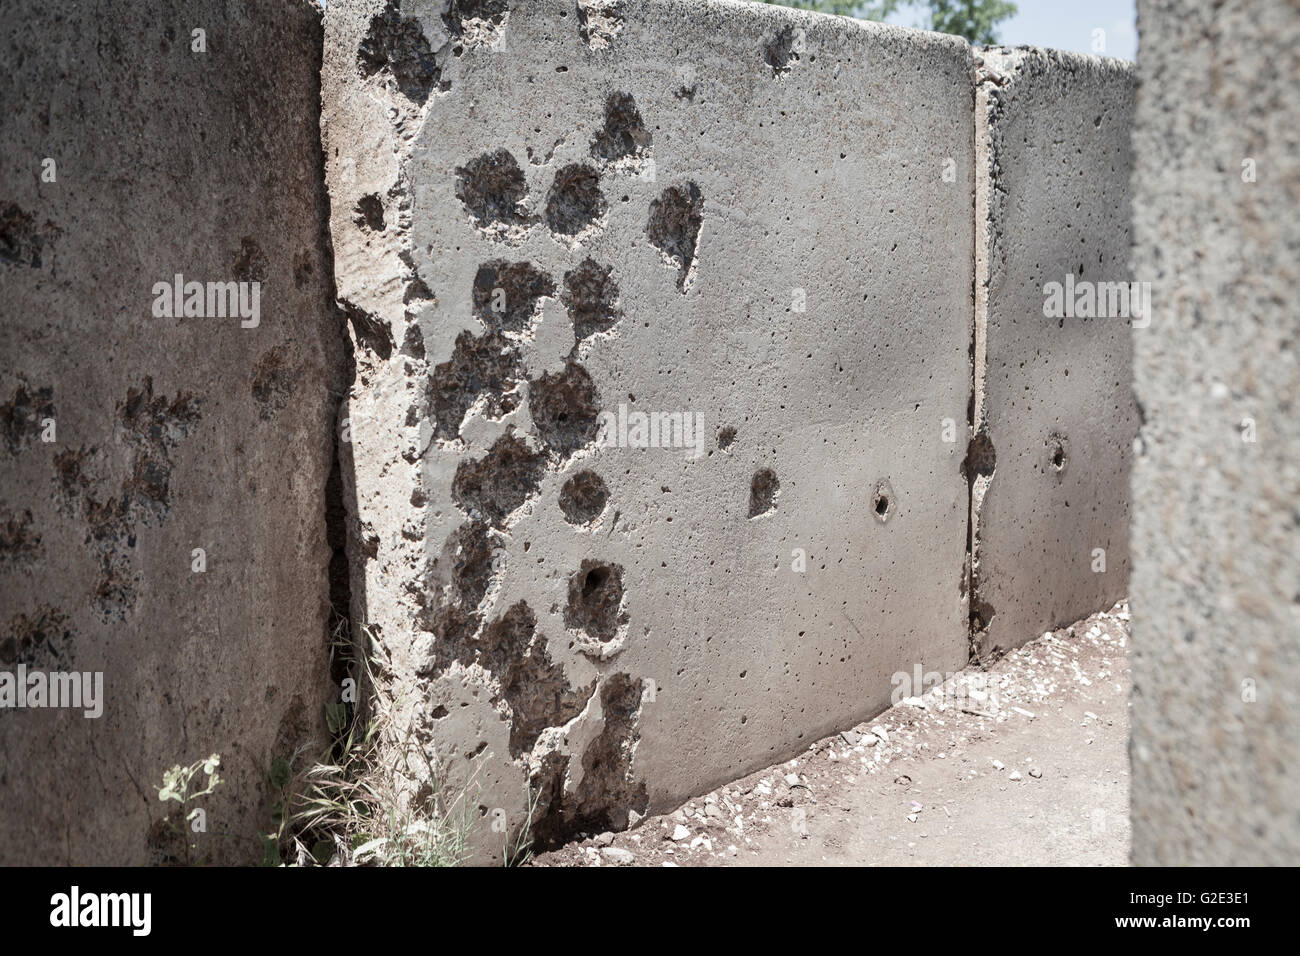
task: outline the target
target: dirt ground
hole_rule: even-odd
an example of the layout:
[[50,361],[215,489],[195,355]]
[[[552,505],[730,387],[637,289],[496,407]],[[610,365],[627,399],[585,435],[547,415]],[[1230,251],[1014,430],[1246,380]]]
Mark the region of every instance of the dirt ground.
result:
[[907,698],[871,721],[817,743],[796,758],[745,777],[662,816],[649,816],[628,832],[599,834],[532,859],[533,866],[931,865],[1127,865],[1129,852],[1128,657],[1129,613],[1123,601],[1111,610],[1042,637],[980,670],[966,670],[920,697]]

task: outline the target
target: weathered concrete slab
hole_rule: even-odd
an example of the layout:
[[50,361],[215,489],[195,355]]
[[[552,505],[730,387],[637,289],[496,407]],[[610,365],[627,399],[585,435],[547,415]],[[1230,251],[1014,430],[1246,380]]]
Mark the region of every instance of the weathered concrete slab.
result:
[[[379,684],[412,751],[431,759],[411,780],[469,793],[484,815],[480,846],[495,854],[523,822],[530,787],[538,838],[613,827],[769,763],[887,706],[899,672],[957,670],[969,649],[963,570],[969,491],[960,471],[971,379],[973,73],[969,47],[959,39],[748,4],[665,0],[637,4],[336,1],[328,6],[323,118],[340,293],[351,316],[359,372],[349,400],[355,517],[354,613],[375,639]],[[690,431],[639,449],[635,414],[685,414]],[[600,441],[602,413],[612,416],[614,446]]]
[[972,480],[972,650],[980,656],[1018,646],[1038,635],[1111,606],[1126,594],[1129,568],[1129,474],[1137,417],[1130,384],[1133,326],[1146,324],[1138,302],[1130,302],[1129,245],[1130,128],[1135,84],[1132,67],[1120,61],[1030,48],[979,50],[976,114],[976,188],[977,258],[974,435],[968,465]]
[[1210,9],[1181,0],[1139,3],[1141,76],[1134,133],[1134,274],[1154,283],[1156,308],[1151,327],[1135,334],[1135,388],[1146,417],[1134,466],[1132,786],[1133,862],[1141,864],[1180,865],[1295,864],[1300,857],[1300,732],[1296,716],[1300,711],[1300,485],[1296,290],[1300,218],[1300,113],[1294,90],[1300,71],[1300,11],[1294,5],[1229,2]]
[[[220,753],[225,782],[204,806],[209,816],[195,857],[255,863],[262,853],[256,834],[270,829],[267,769],[316,734],[328,688],[325,500],[336,392],[342,389],[342,337],[332,310],[318,132],[320,13],[306,2],[135,2],[59,3],[13,0],[0,25],[0,306],[6,355],[0,386],[0,673],[101,672],[101,716],[86,718],[82,709],[0,709],[0,863],[136,864],[178,857],[157,792],[165,768]],[[180,274],[188,281],[244,283],[246,311],[219,318],[203,294],[186,317],[153,289]]]

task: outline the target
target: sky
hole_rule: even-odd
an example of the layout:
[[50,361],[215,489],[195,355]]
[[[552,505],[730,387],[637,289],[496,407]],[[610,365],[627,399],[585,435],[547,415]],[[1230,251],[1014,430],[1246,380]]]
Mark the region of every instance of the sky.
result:
[[[1135,0],[1090,0],[1086,3],[1069,0],[1014,0],[1018,8],[1018,14],[998,25],[999,40],[1006,45],[1028,44],[1085,53],[1096,53],[1093,44],[1093,30],[1104,30],[1105,48],[1101,55],[1136,61],[1137,36]],[[919,6],[912,4],[886,20],[891,23],[904,26],[924,26]]]
[[[1136,0],[1089,0],[1085,3],[1074,0],[1015,0],[1019,11],[1016,15],[998,26],[999,40],[1006,45],[1028,44],[1076,52],[1093,53],[1135,61],[1137,44],[1136,21]],[[885,21],[898,25],[925,28],[925,24],[920,5],[912,4],[904,7]],[[1094,46],[1094,30],[1104,30],[1104,50],[1098,51]],[[323,8],[327,0],[318,0]]]

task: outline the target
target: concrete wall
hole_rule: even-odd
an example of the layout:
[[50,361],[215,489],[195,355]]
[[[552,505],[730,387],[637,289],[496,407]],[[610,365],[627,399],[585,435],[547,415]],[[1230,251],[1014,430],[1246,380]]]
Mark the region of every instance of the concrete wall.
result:
[[1133,617],[1132,796],[1133,862],[1140,864],[1294,864],[1300,854],[1300,736],[1295,715],[1300,711],[1300,487],[1296,287],[1300,245],[1300,112],[1294,89],[1300,73],[1300,12],[1294,4],[1228,2],[1209,8],[1182,0],[1139,3],[1140,73],[1134,136],[1134,274],[1156,284],[1156,308],[1152,326],[1135,334],[1135,391],[1146,416],[1133,475]]
[[[1138,419],[1131,389],[1132,329],[1148,320],[1105,293],[1121,284],[1128,293],[1130,134],[1134,86],[1134,69],[1121,61],[1028,48],[978,50],[976,221],[977,227],[974,439],[968,464],[972,486],[972,650],[979,657],[1010,649],[1111,605],[1126,595],[1129,569],[1129,471]],[[1072,307],[1048,300],[1054,282]]]
[[[155,793],[164,768],[221,752],[226,782],[210,802],[206,858],[247,862],[272,819],[266,772],[274,759],[321,740],[321,706],[334,695],[328,661],[329,602],[346,603],[372,666],[386,761],[411,801],[442,790],[478,821],[476,859],[498,859],[527,820],[541,842],[628,824],[882,711],[898,688],[893,675],[957,671],[976,652],[1009,647],[1121,597],[1126,570],[1124,473],[1132,430],[1126,324],[1043,320],[1042,282],[1122,272],[1130,73],[1101,61],[1028,51],[985,51],[979,68],[961,39],[724,0],[645,3],[341,0],[329,5],[322,66],[319,14],[299,0],[220,5],[192,0],[161,16],[146,4],[25,5],[5,22],[0,243],[4,321],[15,360],[1,378],[0,667],[104,672],[104,715],[0,709],[0,861],[160,862],[179,857]],[[187,281],[260,283],[259,318],[159,315],[154,284]],[[687,426],[639,443],[638,415]],[[1091,572],[1092,548],[1106,548],[1107,573]],[[1052,436],[1070,457],[1056,469]]]
[[[182,849],[163,826],[157,791],[165,768],[220,753],[225,781],[211,800],[198,858],[255,861],[262,853],[255,834],[271,828],[267,775],[271,760],[316,737],[327,690],[325,485],[332,454],[332,423],[343,374],[341,335],[334,317],[317,125],[320,14],[306,2],[182,2],[165,5],[128,0],[80,3],[12,0],[0,25],[0,285],[6,359],[0,380],[0,670],[103,672],[102,717],[71,710],[0,709],[0,863],[140,863],[177,858]],[[152,286],[179,273],[188,281],[260,282],[260,323],[246,329],[241,318],[159,317]],[[206,52],[192,52],[193,29],[204,29]],[[193,571],[195,548],[206,551],[206,572]]]
[[[393,722],[452,792],[468,787],[485,818],[520,825],[529,786],[538,797],[533,830],[543,840],[617,826],[788,755],[889,705],[892,673],[961,668],[968,644],[964,575],[968,493],[963,477],[972,303],[973,71],[969,46],[955,38],[732,2],[460,4],[338,0],[327,11],[323,126],[341,296],[351,317],[359,372],[348,402],[357,512],[354,614],[369,623]],[[599,416],[627,413],[686,413],[699,419],[700,450],[601,446]],[[413,794],[432,774],[411,770]]]

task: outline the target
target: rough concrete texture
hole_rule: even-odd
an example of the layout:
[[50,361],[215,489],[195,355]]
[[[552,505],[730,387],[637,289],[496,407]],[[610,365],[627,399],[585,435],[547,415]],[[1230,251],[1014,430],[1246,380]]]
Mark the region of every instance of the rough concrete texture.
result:
[[1047,633],[994,661],[967,669],[863,723],[813,743],[796,757],[750,774],[626,832],[600,834],[539,855],[531,865],[744,866],[1125,866],[1129,858],[1128,784],[1129,614],[1123,604],[1053,633]]
[[[339,0],[327,8],[323,121],[340,291],[357,349],[357,376],[348,401],[354,518],[354,615],[374,640],[378,689],[409,763],[413,798],[438,785],[478,806],[481,853],[499,856],[533,796],[532,831],[543,845],[583,830],[616,828],[778,759],[888,706],[894,672],[958,670],[967,660],[965,451],[972,302],[973,67],[961,39],[750,4],[664,0],[647,3]],[[701,448],[609,446],[599,440],[599,413],[631,412],[699,415]]]
[[[132,0],[84,3],[12,0],[0,26],[0,303],[6,358],[0,381],[0,670],[103,672],[103,713],[95,720],[69,709],[0,709],[0,863],[140,864],[181,858],[157,793],[165,768],[220,753],[225,781],[205,804],[208,825],[193,859],[255,862],[262,853],[256,834],[272,827],[267,768],[316,735],[328,687],[325,486],[332,455],[332,424],[343,375],[342,339],[333,310],[318,129],[320,15],[308,2],[178,2],[166,6]],[[245,328],[241,317],[158,317],[152,288],[179,273],[189,282],[260,282],[259,325]],[[192,52],[193,29],[203,29],[206,52]],[[194,572],[195,548],[206,551],[206,572]]]
[[1293,4],[1139,2],[1140,72],[1134,135],[1134,274],[1155,284],[1153,324],[1135,336],[1135,389],[1145,417],[1133,473],[1133,862],[1140,864],[1295,864],[1300,858],[1300,728],[1300,510],[1300,436],[1296,293],[1300,247],[1300,105],[1294,95],[1300,72],[1300,10]]
[[1126,594],[1128,579],[1129,475],[1137,417],[1131,389],[1132,327],[1141,317],[1100,315],[1111,305],[1067,317],[1045,317],[1045,288],[1050,282],[1082,291],[1090,282],[1128,290],[1130,135],[1134,80],[1132,67],[1120,61],[1028,48],[978,50],[976,119],[976,298],[974,435],[967,464],[972,486],[972,653],[981,657],[1004,651],[1115,603]]

